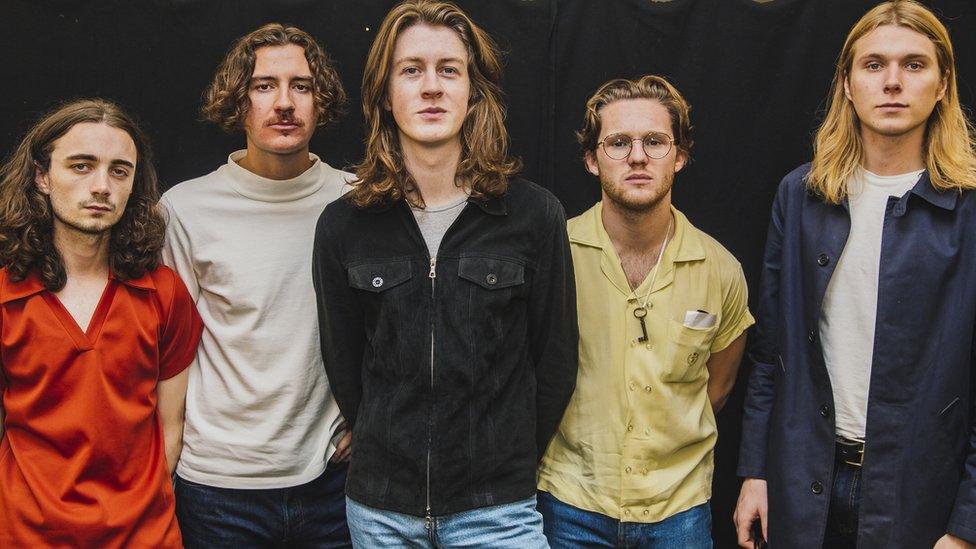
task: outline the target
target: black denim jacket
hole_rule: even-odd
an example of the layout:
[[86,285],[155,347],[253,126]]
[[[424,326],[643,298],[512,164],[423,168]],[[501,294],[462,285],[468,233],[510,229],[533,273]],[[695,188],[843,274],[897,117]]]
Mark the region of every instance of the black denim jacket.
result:
[[313,280],[317,296],[322,352],[329,381],[340,409],[353,428],[353,449],[346,494],[364,505],[418,516],[447,514],[529,498],[535,493],[536,464],[557,427],[576,384],[578,340],[574,276],[563,208],[552,194],[527,180],[514,179],[503,197],[485,200],[471,199],[445,235],[433,262],[407,202],[358,210],[345,197],[327,206],[317,224],[313,257]]

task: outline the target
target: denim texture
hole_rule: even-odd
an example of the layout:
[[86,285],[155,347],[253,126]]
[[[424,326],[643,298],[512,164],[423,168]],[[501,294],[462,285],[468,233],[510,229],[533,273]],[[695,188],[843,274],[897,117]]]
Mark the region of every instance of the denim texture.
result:
[[353,453],[346,494],[366,506],[419,516],[444,515],[522,500],[535,495],[535,473],[539,458],[557,428],[576,383],[578,338],[574,276],[563,208],[551,193],[529,182],[515,179],[501,198],[471,198],[444,236],[433,266],[413,213],[405,201],[359,210],[346,197],[328,205],[318,222],[312,261],[325,366],[336,401],[353,428]]
[[190,482],[175,476],[176,511],[183,537],[184,544],[187,549],[226,547],[237,549],[264,548],[339,548],[352,546],[346,522],[345,496],[343,491],[348,465],[330,462],[325,472],[315,480],[306,484],[290,488],[245,490],[212,487]]
[[860,504],[860,490],[861,468],[838,461],[835,467],[826,531],[823,547],[831,549],[856,549],[857,545],[858,521],[858,516]]
[[426,518],[366,507],[347,497],[348,520],[354,547],[364,549],[383,548],[387,549],[404,548],[479,548],[506,549],[545,549],[549,547],[543,534],[542,517],[536,509],[536,500],[534,496],[525,500],[442,516],[431,517],[429,523]]
[[711,511],[707,502],[654,523],[622,522],[602,514],[581,509],[563,502],[547,492],[538,492],[538,508],[543,517],[545,534],[552,549],[623,548],[632,549],[709,549],[713,546],[711,536]]

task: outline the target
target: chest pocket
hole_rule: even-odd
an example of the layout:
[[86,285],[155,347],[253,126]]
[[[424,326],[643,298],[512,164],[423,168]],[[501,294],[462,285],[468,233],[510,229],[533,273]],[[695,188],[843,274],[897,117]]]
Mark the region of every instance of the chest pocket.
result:
[[460,259],[459,266],[459,277],[474,283],[488,290],[499,290],[524,284],[524,266],[511,261],[491,258],[477,258],[469,257]]
[[412,273],[409,261],[394,261],[396,262],[374,263],[357,265],[348,268],[348,277],[349,287],[373,293],[381,293],[400,285],[412,278]]
[[701,329],[690,328],[685,326],[680,322],[670,320],[668,330],[670,346],[666,368],[661,379],[666,382],[681,382],[694,381],[702,376],[709,356],[711,343],[718,328],[718,323],[712,327]]

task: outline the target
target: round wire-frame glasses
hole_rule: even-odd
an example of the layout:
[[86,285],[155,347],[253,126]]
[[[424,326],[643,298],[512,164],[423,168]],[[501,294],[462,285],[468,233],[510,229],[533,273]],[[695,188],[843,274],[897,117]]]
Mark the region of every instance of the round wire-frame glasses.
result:
[[669,135],[658,132],[652,132],[640,138],[633,138],[625,134],[615,134],[607,136],[600,143],[608,157],[615,160],[622,160],[630,156],[634,142],[640,142],[645,155],[653,159],[660,159],[668,155],[675,142]]

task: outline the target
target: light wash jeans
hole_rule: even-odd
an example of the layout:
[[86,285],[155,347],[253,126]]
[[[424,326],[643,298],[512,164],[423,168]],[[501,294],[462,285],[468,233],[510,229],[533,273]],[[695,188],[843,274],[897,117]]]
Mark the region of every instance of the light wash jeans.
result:
[[428,530],[425,518],[368,507],[346,497],[347,519],[354,547],[366,549],[381,548],[482,548],[489,547],[495,549],[548,549],[549,546],[543,533],[542,517],[536,509],[536,498],[534,497],[512,503],[486,507],[458,513],[434,517]]
[[539,509],[545,520],[545,533],[553,549],[601,548],[678,549],[711,549],[713,545],[711,537],[711,517],[709,503],[704,503],[655,523],[622,522],[601,514],[580,509],[563,502],[546,492],[539,491]]

